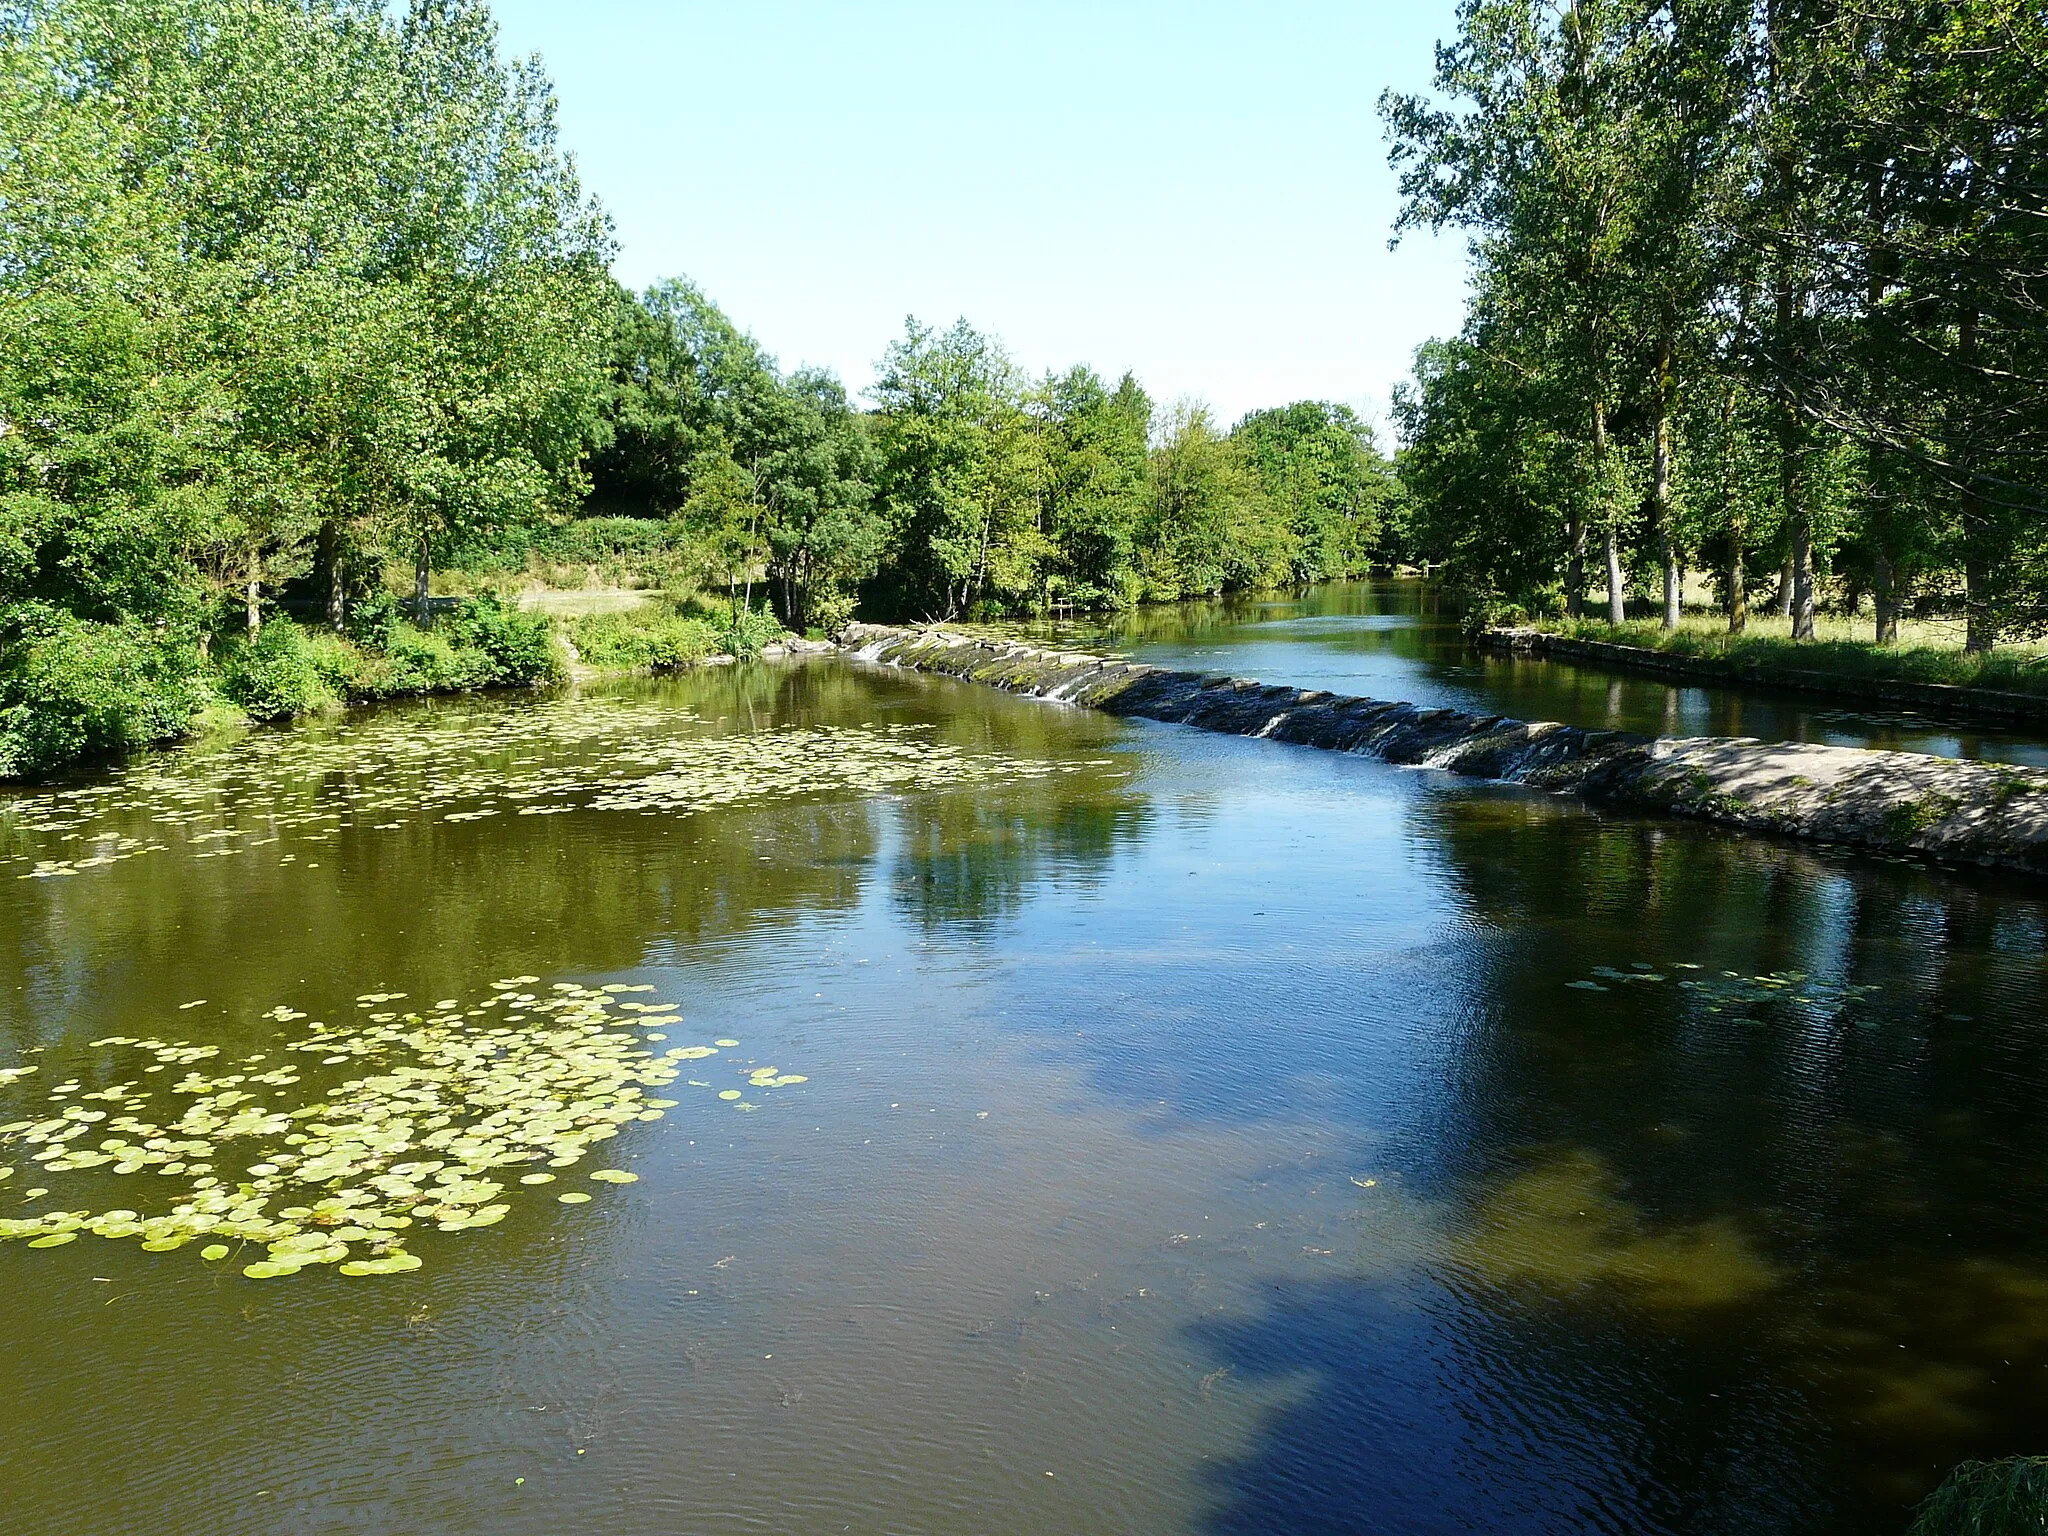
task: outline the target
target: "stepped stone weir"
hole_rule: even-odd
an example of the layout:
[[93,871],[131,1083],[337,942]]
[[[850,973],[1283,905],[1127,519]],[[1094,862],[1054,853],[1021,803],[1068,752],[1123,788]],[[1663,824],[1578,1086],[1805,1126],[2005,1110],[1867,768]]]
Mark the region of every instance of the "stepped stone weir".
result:
[[1651,738],[1624,732],[1518,720],[1172,670],[1109,656],[1045,648],[956,630],[851,624],[837,637],[841,649],[858,660],[948,676],[1111,713],[1378,757],[1390,762],[1575,794],[1595,804],[1682,816],[1754,832],[2048,876],[2048,772],[1910,753],[1735,738]]

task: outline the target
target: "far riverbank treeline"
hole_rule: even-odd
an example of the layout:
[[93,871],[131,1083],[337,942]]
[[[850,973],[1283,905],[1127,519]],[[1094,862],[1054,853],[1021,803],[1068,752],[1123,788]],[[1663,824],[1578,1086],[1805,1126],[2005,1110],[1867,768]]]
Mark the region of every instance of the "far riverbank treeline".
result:
[[0,778],[179,734],[218,698],[278,718],[316,700],[528,680],[556,668],[545,632],[489,604],[433,623],[432,596],[591,556],[640,555],[683,608],[659,622],[720,623],[745,636],[755,604],[796,630],[841,623],[858,606],[876,618],[950,617],[1103,606],[1346,575],[1396,551],[1392,472],[1351,410],[1312,401],[1256,414],[1226,431],[1195,403],[1158,408],[1131,377],[1112,385],[1085,368],[1030,378],[987,335],[911,325],[888,349],[866,408],[818,370],[787,372],[686,282],[629,295],[610,275],[610,227],[558,143],[555,101],[538,61],[501,58],[488,6],[474,0],[31,0],[0,6]]
[[1420,546],[1496,605],[1577,614],[1601,585],[1617,624],[1630,588],[1660,599],[1666,628],[1679,623],[1681,570],[1710,569],[1731,630],[1742,631],[1760,585],[1805,640],[1821,603],[1873,611],[1878,642],[1896,641],[1901,613],[1965,614],[1969,649],[2048,631],[2048,11],[2032,0],[1652,0],[1463,0],[1458,38],[1439,50],[1435,97],[1383,100],[1412,226],[1465,228],[1473,234],[1475,288],[1463,333],[1426,346],[1396,409]]

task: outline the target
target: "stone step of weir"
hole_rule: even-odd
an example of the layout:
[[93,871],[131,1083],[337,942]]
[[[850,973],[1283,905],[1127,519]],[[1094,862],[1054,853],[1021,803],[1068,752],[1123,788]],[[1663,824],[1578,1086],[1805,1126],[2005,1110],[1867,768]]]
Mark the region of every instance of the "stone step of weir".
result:
[[1920,857],[1948,864],[1986,866],[2048,876],[2048,773],[2017,767],[1898,752],[1733,738],[1663,738],[1348,696],[1220,675],[1180,672],[1122,658],[1042,648],[953,629],[851,625],[837,637],[841,650],[863,661],[944,675],[1115,714],[1378,757],[1387,761],[1573,794],[1598,804],[1685,817],[1751,832]]

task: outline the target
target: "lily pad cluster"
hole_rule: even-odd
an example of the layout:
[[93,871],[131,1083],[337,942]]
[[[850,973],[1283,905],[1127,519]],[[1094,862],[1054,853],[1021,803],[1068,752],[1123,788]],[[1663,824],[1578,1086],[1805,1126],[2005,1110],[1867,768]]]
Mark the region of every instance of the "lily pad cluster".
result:
[[[425,1229],[454,1234],[502,1222],[522,1189],[539,1195],[633,1122],[658,1120],[680,1101],[655,1095],[681,1078],[684,1063],[708,1062],[740,1042],[656,1048],[683,1021],[675,1006],[634,1000],[652,986],[556,984],[535,992],[536,977],[515,976],[471,1007],[449,998],[416,1008],[401,991],[364,993],[344,1022],[317,1022],[286,1004],[266,1016],[291,1035],[270,1050],[223,1062],[218,1046],[116,1035],[91,1042],[88,1073],[51,1084],[29,1114],[0,1123],[0,1211],[38,1205],[62,1179],[75,1179],[112,1200],[0,1217],[0,1237],[47,1249],[89,1236],[135,1240],[154,1253],[202,1242],[202,1260],[236,1259],[250,1279],[274,1278],[326,1263],[351,1276],[397,1273],[421,1264],[406,1244]],[[748,1091],[779,1089],[807,1081],[771,1066],[738,1065]],[[0,1070],[0,1086],[23,1084],[44,1071],[37,1061]],[[600,1186],[633,1183],[634,1173],[602,1167],[584,1177]],[[586,1189],[553,1194],[560,1204],[588,1203]]]
[[[1752,976],[1725,970],[1711,974],[1699,965],[1680,962],[1665,968],[1670,971],[1689,973],[1680,977],[1676,985],[1702,1003],[1707,1013],[1748,1013],[1775,1005],[1790,1004],[1830,1012],[1882,991],[1879,985],[1824,981],[1798,970],[1783,970]],[[1606,966],[1594,967],[1591,978],[1571,981],[1565,986],[1577,990],[1598,992],[1668,983],[1672,977],[1646,962],[1636,962],[1626,971]]]
[[643,699],[599,697],[396,712],[328,728],[258,733],[227,748],[192,747],[135,765],[92,784],[0,800],[1,856],[22,880],[72,876],[146,854],[179,853],[198,859],[257,855],[290,836],[294,845],[329,843],[345,829],[391,831],[420,820],[460,823],[505,814],[540,816],[585,810],[690,813],[732,804],[812,794],[894,792],[1077,771],[1083,764],[966,750],[935,741],[930,726],[790,727],[728,735],[691,713]]

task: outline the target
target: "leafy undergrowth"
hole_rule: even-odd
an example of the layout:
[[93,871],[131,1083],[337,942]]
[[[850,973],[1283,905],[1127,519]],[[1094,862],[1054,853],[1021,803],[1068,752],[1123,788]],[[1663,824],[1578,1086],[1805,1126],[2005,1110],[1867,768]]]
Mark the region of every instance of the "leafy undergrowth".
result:
[[1989,1462],[1975,1461],[1961,1464],[1920,1507],[1908,1536],[2016,1536],[2048,1530],[2048,1457],[2018,1457]]
[[2048,694],[2048,649],[2032,646],[2002,646],[1974,655],[1932,626],[1923,626],[1898,646],[1883,646],[1850,637],[1846,622],[1823,627],[1821,639],[1793,642],[1782,622],[1761,621],[1743,635],[1729,635],[1720,621],[1691,618],[1675,630],[1664,630],[1653,620],[1632,621],[1617,627],[1595,619],[1543,621],[1536,627],[1571,638],[1635,646],[1670,655],[1703,659],[1736,667],[1772,671],[1820,672],[1876,682],[1912,682]]
[[548,684],[566,677],[565,632],[583,663],[609,672],[671,672],[716,655],[754,656],[786,635],[771,613],[762,610],[683,612],[668,603],[559,621],[482,595],[421,628],[388,598],[358,606],[344,635],[275,617],[253,636],[232,638],[205,653],[196,641],[133,624],[84,622],[63,614],[26,612],[15,621],[16,640],[0,649],[0,781],[45,779],[83,761],[112,758],[236,721],[283,722],[347,705],[407,697]]

